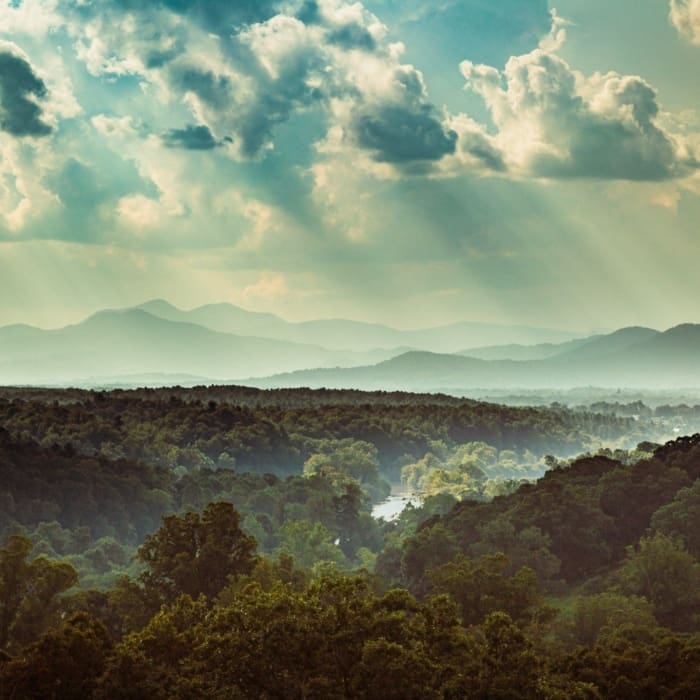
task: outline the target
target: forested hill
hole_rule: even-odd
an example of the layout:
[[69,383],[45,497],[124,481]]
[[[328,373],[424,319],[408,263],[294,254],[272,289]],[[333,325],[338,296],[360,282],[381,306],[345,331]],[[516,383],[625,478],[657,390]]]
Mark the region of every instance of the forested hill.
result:
[[[425,572],[452,560],[457,552],[472,556],[503,551],[510,560],[533,568],[543,583],[557,587],[556,580],[573,586],[592,580],[591,591],[606,587],[606,579],[645,537],[667,536],[696,557],[700,557],[699,519],[700,507],[700,435],[693,435],[656,447],[652,456],[629,465],[605,456],[586,457],[552,469],[535,483],[521,485],[516,492],[496,497],[490,503],[464,500],[443,516],[435,516],[422,524],[417,533],[402,544],[401,552],[386,550],[379,566],[384,575],[420,591],[427,583]],[[690,624],[683,620],[678,601],[660,599],[657,591],[654,600],[674,617],[663,620],[672,626]]]
[[402,394],[293,390],[265,392],[237,387],[195,388],[100,392],[7,389],[0,391],[0,423],[13,437],[32,440],[41,446],[68,445],[81,454],[142,460],[152,465],[173,468],[234,468],[238,471],[269,472],[281,475],[299,473],[306,459],[315,451],[314,441],[349,439],[367,442],[376,448],[381,471],[388,479],[397,480],[401,467],[443,445],[447,448],[467,442],[483,442],[498,449],[566,456],[581,453],[600,443],[623,440],[632,446],[646,437],[640,425],[631,418],[570,411],[564,408],[514,408],[442,396],[414,396]]
[[[43,448],[0,432],[0,465],[5,475],[1,506],[35,527],[28,538],[14,533],[0,547],[0,698],[107,700],[113,698],[336,698],[340,700],[486,698],[533,700],[660,698],[693,698],[700,682],[697,662],[700,636],[700,434],[660,446],[646,445],[647,458],[621,461],[600,455],[557,464],[542,478],[489,502],[431,497],[419,508],[408,508],[395,524],[373,521],[359,489],[335,470],[312,471],[282,480],[270,475],[237,474],[232,470],[198,470],[179,474],[126,460],[82,456],[70,447]],[[155,508],[160,497],[180,514],[165,517],[158,530],[146,536],[131,567],[120,529],[148,501]],[[96,570],[126,572],[106,590],[76,590],[77,571],[88,563]],[[371,466],[372,451],[354,449],[346,467]],[[91,541],[94,518],[114,528],[114,536]],[[93,404],[71,404],[86,414],[111,400],[105,396]],[[344,456],[336,444],[334,465]]]
[[168,469],[126,459],[113,460],[102,455],[92,456],[81,455],[71,446],[40,447],[32,441],[13,439],[6,430],[0,428],[0,471],[3,479],[0,488],[0,531],[6,532],[18,527],[34,529],[42,523],[54,523],[58,528],[44,528],[45,533],[62,555],[71,550],[69,544],[59,545],[55,536],[81,540],[84,546],[107,536],[115,538],[123,544],[136,545],[157,528],[163,515],[173,510],[172,494],[176,478]]
[[[377,554],[379,537],[370,515],[371,505],[385,498],[392,483],[430,495],[444,494],[448,502],[467,496],[482,499],[512,488],[518,480],[540,476],[555,459],[595,449],[603,443],[634,447],[647,433],[635,419],[559,408],[512,408],[445,396],[301,390],[266,391],[231,386],[100,392],[74,390],[0,389],[0,464],[3,480],[0,490],[0,532],[26,531],[49,554],[75,557],[83,580],[104,583],[129,568],[130,551],[155,529],[162,515],[202,509],[215,500],[233,500],[264,551],[275,551],[282,543],[281,529],[287,520],[321,524],[323,545],[349,536],[343,559],[355,563],[363,547]],[[363,517],[349,535],[342,514],[346,497]],[[346,494],[346,481],[361,491],[362,497]],[[304,547],[288,545],[299,556]]]

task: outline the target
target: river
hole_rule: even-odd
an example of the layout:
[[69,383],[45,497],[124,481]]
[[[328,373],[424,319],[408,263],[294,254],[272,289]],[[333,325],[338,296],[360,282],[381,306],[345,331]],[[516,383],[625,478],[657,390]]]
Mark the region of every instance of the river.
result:
[[397,492],[391,494],[388,498],[373,507],[372,512],[372,516],[376,519],[382,518],[386,520],[393,520],[398,517],[406,505],[410,503],[415,506],[420,506],[422,503],[422,499],[419,495],[407,492]]

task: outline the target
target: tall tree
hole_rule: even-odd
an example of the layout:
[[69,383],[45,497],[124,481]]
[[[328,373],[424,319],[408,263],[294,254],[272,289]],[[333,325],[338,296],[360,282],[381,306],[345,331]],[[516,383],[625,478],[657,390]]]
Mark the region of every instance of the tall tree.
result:
[[77,573],[73,567],[66,563],[53,561],[42,556],[31,560],[30,556],[33,546],[30,540],[21,536],[11,536],[0,552],[0,650],[9,646],[26,644],[36,639],[43,630],[52,623],[57,612],[57,596],[77,583]]
[[149,567],[141,577],[146,587],[157,590],[165,601],[174,600],[178,595],[187,594],[195,598],[202,594],[212,599],[227,585],[230,576],[234,578],[251,572],[256,562],[256,540],[241,529],[239,514],[230,503],[212,503],[200,514],[190,512],[182,516],[170,516],[163,519],[163,525],[156,533],[148,537],[138,552],[138,558]]

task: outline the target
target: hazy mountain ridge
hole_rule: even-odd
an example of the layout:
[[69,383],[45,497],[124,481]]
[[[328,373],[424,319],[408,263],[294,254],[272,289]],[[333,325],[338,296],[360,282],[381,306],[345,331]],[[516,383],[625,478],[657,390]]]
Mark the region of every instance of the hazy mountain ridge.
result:
[[505,360],[488,361],[470,357],[419,352],[410,352],[375,365],[344,370],[302,371],[286,375],[250,380],[251,385],[266,387],[306,386],[313,387],[430,391],[455,391],[473,388],[500,388],[511,387],[532,388],[589,386],[614,387],[677,387],[700,386],[700,325],[685,324],[662,332],[641,328],[626,328],[593,340],[571,351],[545,359],[521,361]]
[[[272,387],[300,386],[378,390],[449,391],[513,387],[530,388],[593,386],[665,387],[700,386],[700,325],[686,324],[662,332],[644,327],[624,328],[609,334],[554,343],[492,345],[454,354],[413,348],[418,344],[442,343],[447,347],[470,332],[498,334],[551,333],[520,326],[506,327],[468,322],[418,331],[401,331],[381,325],[342,320],[323,320],[292,324],[274,315],[247,311],[228,304],[214,304],[183,312],[165,301],[155,300],[132,309],[98,311],[81,323],[50,331],[19,324],[0,328],[0,384],[150,385],[242,382],[251,386]],[[277,331],[283,336],[328,337],[330,347],[251,333],[255,329],[267,335]],[[391,338],[405,342],[390,349],[364,349],[370,344]],[[343,351],[334,347],[351,343],[357,337],[357,350]],[[211,329],[211,325],[240,329],[239,334]]]
[[212,380],[230,380],[255,374],[267,374],[281,370],[289,371],[312,366],[330,366],[366,364],[384,359],[389,355],[382,351],[358,353],[331,351],[320,347],[267,338],[220,333],[196,324],[162,319],[138,309],[98,312],[81,323],[54,330],[12,326],[0,329],[0,383],[54,383],[96,381],[103,383],[120,377],[152,375],[171,375],[175,377],[206,377]]
[[555,343],[567,341],[575,337],[576,333],[518,325],[513,326],[473,322],[464,322],[415,330],[401,330],[380,324],[344,319],[325,319],[300,322],[289,322],[273,314],[248,311],[227,303],[207,305],[185,312],[162,300],[153,300],[137,307],[167,320],[196,323],[215,331],[272,338],[299,343],[318,345],[333,350],[369,351],[379,349],[392,350],[398,348],[407,348],[446,353],[456,352],[468,347],[513,343],[530,344],[549,342]]
[[548,359],[554,357],[564,357],[568,360],[572,358],[588,358],[601,357],[629,347],[640,341],[654,337],[659,331],[643,327],[628,327],[603,335],[594,335],[587,337],[574,339],[563,343],[544,343],[533,345],[512,344],[481,347],[463,350],[457,354],[462,356],[491,361],[504,360],[524,361]]
[[546,359],[580,347],[600,337],[599,335],[572,340],[562,343],[542,343],[534,345],[526,345],[515,343],[504,345],[497,345],[466,349],[454,354],[488,361],[501,360],[510,360],[521,361]]
[[631,348],[660,335],[659,331],[649,328],[636,326],[623,328],[608,334],[592,338],[577,347],[573,347],[555,356],[562,361],[584,361],[607,357],[614,354]]

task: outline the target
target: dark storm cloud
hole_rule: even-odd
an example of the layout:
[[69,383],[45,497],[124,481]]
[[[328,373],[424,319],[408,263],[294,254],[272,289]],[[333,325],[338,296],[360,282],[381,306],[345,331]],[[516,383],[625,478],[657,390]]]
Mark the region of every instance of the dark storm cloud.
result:
[[231,80],[226,76],[217,75],[213,72],[202,70],[196,67],[184,66],[171,71],[172,81],[185,92],[193,92],[203,101],[213,108],[223,110],[231,103]]
[[208,30],[218,34],[225,35],[231,34],[236,27],[257,22],[263,22],[276,14],[276,7],[278,3],[274,0],[158,0],[146,2],[142,0],[113,0],[112,5],[116,8],[131,12],[138,12],[162,8],[190,18],[197,22]]
[[113,202],[126,195],[140,193],[150,196],[157,195],[157,189],[153,183],[145,179],[139,172],[134,163],[124,160],[111,160],[109,169],[98,162],[90,163],[69,157],[61,169],[47,176],[45,183],[52,188],[68,211],[77,212],[92,211],[105,202]]
[[15,136],[45,136],[51,133],[52,127],[43,121],[43,111],[38,102],[48,96],[45,84],[34,72],[27,60],[11,51],[2,49],[0,53],[0,129]]
[[374,151],[375,161],[399,164],[414,161],[436,161],[449,154],[454,153],[458,135],[454,131],[446,130],[436,117],[434,109],[428,104],[413,109],[392,105],[385,106],[373,113],[361,115],[355,125],[358,143],[362,147]]
[[145,57],[144,64],[148,69],[153,69],[162,67],[184,53],[186,49],[184,42],[180,40],[176,40],[168,46],[164,48],[154,48],[149,51]]
[[377,48],[376,41],[366,28],[355,24],[350,24],[333,31],[328,38],[329,43],[339,46],[345,50],[359,49],[371,52]]
[[427,99],[426,91],[421,73],[411,66],[401,65],[392,70],[392,90],[379,102],[370,102],[360,106],[355,115],[353,126],[357,145],[373,152],[373,157],[376,161],[397,164],[416,162],[436,161],[455,152],[458,137],[457,133],[443,125],[435,108]]
[[507,172],[507,166],[503,158],[503,154],[484,138],[472,138],[466,134],[460,136],[460,145],[462,149],[482,164],[488,170],[496,172]]
[[210,150],[223,145],[215,139],[207,126],[203,125],[189,125],[181,129],[172,129],[162,136],[162,140],[167,147],[174,148],[180,148],[188,150]]
[[659,181],[687,174],[690,162],[680,162],[673,145],[664,133],[656,128],[645,134],[621,121],[592,118],[585,122],[579,123],[569,136],[569,153],[566,159],[543,155],[533,160],[532,169],[534,175],[551,178],[572,178],[621,179],[644,181]]
[[321,16],[320,9],[316,0],[306,0],[296,15],[298,19],[308,25],[319,23],[321,20]]

